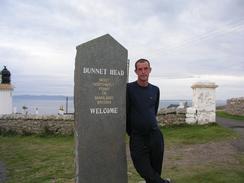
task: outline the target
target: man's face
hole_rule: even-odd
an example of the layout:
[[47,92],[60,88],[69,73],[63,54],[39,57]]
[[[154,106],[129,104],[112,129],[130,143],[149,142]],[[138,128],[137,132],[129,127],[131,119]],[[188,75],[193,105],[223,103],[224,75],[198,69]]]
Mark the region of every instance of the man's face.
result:
[[151,71],[151,68],[150,68],[148,63],[146,62],[139,63],[141,62],[137,63],[137,69],[135,71],[138,77],[138,81],[139,80],[143,82],[148,81],[149,75]]

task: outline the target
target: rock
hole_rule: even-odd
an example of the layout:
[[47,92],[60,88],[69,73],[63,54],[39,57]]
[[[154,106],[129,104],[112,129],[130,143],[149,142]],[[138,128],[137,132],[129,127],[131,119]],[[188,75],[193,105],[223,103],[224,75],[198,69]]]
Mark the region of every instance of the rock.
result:
[[185,122],[188,124],[195,124],[196,123],[196,119],[194,118],[186,118]]

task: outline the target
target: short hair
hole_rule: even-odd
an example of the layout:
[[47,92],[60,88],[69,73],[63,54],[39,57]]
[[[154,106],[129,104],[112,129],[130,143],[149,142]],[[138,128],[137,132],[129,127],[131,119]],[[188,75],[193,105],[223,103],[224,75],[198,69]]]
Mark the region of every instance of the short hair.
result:
[[135,62],[135,70],[137,70],[137,65],[138,63],[142,63],[147,62],[150,68],[150,64],[149,60],[142,58],[141,58]]

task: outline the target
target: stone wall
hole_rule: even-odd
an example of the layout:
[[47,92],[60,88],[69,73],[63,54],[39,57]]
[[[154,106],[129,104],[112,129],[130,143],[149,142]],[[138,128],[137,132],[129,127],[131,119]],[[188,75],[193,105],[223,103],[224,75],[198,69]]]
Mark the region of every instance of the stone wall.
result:
[[[11,115],[0,115],[0,132],[11,132],[19,134],[46,134],[51,133],[49,134],[65,135],[69,135],[73,134],[74,122],[74,115],[52,115],[48,116],[44,115],[43,116],[37,115],[19,115],[13,114]],[[162,126],[169,126],[181,124],[185,124],[186,116],[186,108],[181,109],[173,108],[163,108],[159,110],[157,118],[161,127]]]
[[50,116],[28,115],[19,115],[13,114],[15,115],[1,115],[0,118],[0,132],[10,132],[20,134],[50,134],[65,135],[69,135],[73,134],[74,122],[74,118],[72,115],[58,116]]
[[165,126],[169,126],[181,124],[185,124],[186,114],[186,110],[185,108],[181,109],[173,108],[166,109],[168,108],[163,108],[159,110],[157,118],[159,122],[160,125]]
[[235,115],[243,115],[244,117],[244,97],[239,97],[241,98],[232,98],[227,100],[227,104],[225,109],[227,113]]

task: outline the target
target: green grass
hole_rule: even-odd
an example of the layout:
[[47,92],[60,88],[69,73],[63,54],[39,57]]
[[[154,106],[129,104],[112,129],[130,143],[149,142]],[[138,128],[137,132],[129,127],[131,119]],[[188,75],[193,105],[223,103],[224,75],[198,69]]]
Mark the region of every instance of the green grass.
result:
[[12,136],[0,136],[0,161],[2,161],[6,164],[9,178],[9,183],[50,183],[55,180],[57,182],[72,182],[74,175],[74,152],[73,137],[59,137],[51,136],[47,137],[33,136]]
[[240,121],[244,121],[244,116],[241,116],[229,114],[224,111],[220,110],[221,111],[216,111],[216,114],[217,116],[229,119],[239,120]]
[[[74,142],[73,137],[69,136],[65,137],[59,136],[49,136],[43,137],[30,135],[30,136],[5,135],[0,135],[0,161],[4,162],[7,168],[9,178],[7,183],[68,183],[74,182]],[[230,183],[240,183],[244,182],[243,170],[244,168],[244,154],[241,155],[237,154],[236,158],[239,163],[238,167],[231,165],[224,165],[218,166],[213,163],[204,167],[200,164],[196,167],[184,167],[180,169],[176,167],[172,169],[165,167],[164,172],[165,177],[172,177],[176,183],[219,183]],[[231,139],[238,137],[233,131],[221,127],[217,125],[191,126],[179,126],[160,129],[163,131],[166,142],[166,146],[175,145],[180,145],[182,146],[191,144],[206,143]],[[129,183],[136,183],[141,179],[134,168],[130,160],[128,163],[128,171]]]
[[160,129],[162,130],[165,137],[165,139],[166,143],[171,145],[174,144],[198,144],[207,143],[211,141],[219,141],[225,139],[233,139],[238,137],[238,136],[235,132],[230,129],[224,128],[214,123],[213,124],[205,125],[190,125],[176,126],[164,128]]

